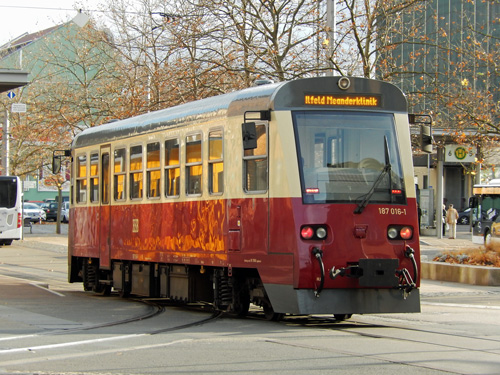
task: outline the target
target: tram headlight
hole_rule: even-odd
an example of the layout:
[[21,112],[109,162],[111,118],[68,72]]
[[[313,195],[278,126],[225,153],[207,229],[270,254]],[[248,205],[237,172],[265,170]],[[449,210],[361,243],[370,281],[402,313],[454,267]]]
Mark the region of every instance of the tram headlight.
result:
[[351,83],[348,77],[341,77],[338,82],[338,87],[343,90],[347,90],[350,86]]
[[300,237],[305,240],[319,240],[323,241],[327,238],[328,234],[327,226],[323,225],[305,225],[301,227],[300,232]]
[[388,238],[392,239],[396,239],[398,236],[398,230],[396,228],[392,227],[391,226],[388,230]]
[[326,228],[322,227],[320,227],[316,229],[316,235],[319,239],[323,239],[326,238],[327,234],[327,232]]
[[387,237],[391,240],[408,240],[412,239],[413,235],[413,229],[411,226],[397,225],[392,225],[388,227],[387,233]]

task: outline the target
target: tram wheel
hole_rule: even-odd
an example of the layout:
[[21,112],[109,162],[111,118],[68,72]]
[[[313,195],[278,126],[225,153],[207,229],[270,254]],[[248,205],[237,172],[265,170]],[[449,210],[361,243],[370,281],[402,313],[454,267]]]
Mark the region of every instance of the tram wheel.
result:
[[235,314],[240,317],[242,317],[246,316],[249,310],[250,304],[250,302],[248,298],[245,302],[245,300],[240,300],[232,306],[232,308],[231,313]]
[[263,309],[266,320],[271,321],[278,321],[282,320],[285,314],[281,313],[275,313],[271,305],[269,304],[264,304]]
[[334,314],[334,317],[336,321],[344,321],[351,318],[352,316],[352,314]]
[[99,284],[93,289],[93,292],[99,295],[105,296],[109,296],[111,293],[111,285]]
[[130,295],[130,291],[128,290],[122,289],[118,291],[118,295],[122,298],[128,298]]
[[233,302],[231,308],[231,312],[235,314],[240,317],[246,316],[249,310],[250,304],[250,296],[248,288],[246,284],[238,280],[233,287]]

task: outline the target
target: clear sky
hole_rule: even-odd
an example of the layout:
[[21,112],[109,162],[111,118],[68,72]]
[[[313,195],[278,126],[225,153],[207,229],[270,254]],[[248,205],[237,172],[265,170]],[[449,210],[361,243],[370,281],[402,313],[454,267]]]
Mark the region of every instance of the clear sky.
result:
[[45,29],[68,21],[76,16],[76,9],[97,10],[97,5],[104,1],[94,0],[0,0],[0,45],[4,44],[10,40],[27,32],[30,33]]

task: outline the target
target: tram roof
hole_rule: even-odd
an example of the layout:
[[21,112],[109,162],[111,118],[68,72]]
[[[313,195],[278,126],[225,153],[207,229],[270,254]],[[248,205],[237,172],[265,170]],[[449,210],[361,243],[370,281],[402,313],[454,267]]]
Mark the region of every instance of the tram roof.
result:
[[[304,93],[327,94],[338,91],[337,83],[341,77],[317,77],[276,83],[253,87],[168,108],[113,122],[87,129],[74,138],[73,147],[82,147],[110,142],[141,134],[145,134],[179,126],[186,126],[190,124],[212,118],[241,115],[248,111],[277,110],[304,108]],[[407,103],[405,97],[397,87],[385,82],[361,78],[351,78],[351,88],[344,93],[349,94],[353,89],[355,93],[379,93],[384,97],[390,98],[384,105],[384,110],[400,112],[407,112]]]

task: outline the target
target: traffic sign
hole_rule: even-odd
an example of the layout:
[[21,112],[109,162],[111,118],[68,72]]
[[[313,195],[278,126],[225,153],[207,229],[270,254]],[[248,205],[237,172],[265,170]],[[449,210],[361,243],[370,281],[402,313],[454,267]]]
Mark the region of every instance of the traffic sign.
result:
[[26,104],[22,103],[13,103],[11,107],[11,112],[16,113],[25,113],[26,111]]
[[464,145],[445,145],[445,162],[455,162],[466,163],[475,162],[476,151],[475,147],[468,146]]
[[17,95],[13,92],[11,91],[7,93],[7,96],[11,99],[12,99]]

